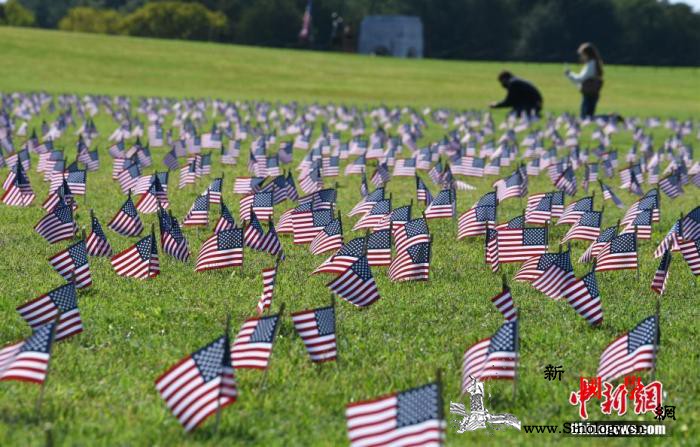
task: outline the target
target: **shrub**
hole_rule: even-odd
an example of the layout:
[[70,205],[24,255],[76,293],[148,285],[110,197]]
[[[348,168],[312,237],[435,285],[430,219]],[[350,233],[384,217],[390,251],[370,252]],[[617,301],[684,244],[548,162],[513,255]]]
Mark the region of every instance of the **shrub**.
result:
[[0,6],[0,24],[4,25],[24,27],[30,27],[36,24],[35,16],[33,12],[23,6],[16,0],[10,0],[5,4]]
[[219,12],[212,12],[203,5],[196,3],[170,2],[148,3],[127,16],[124,21],[124,30],[130,35],[152,37],[200,40],[216,40],[226,28],[227,20],[226,16]]
[[77,7],[70,10],[67,15],[60,20],[58,27],[62,30],[92,33],[113,34],[119,34],[122,30],[123,17],[116,11],[107,9],[101,10],[89,7]]

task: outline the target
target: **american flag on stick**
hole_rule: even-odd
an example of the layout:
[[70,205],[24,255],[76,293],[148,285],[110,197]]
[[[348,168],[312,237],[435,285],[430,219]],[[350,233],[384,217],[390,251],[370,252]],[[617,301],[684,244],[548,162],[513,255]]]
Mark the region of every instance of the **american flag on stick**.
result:
[[462,394],[465,394],[473,378],[480,380],[503,379],[507,380],[515,378],[519,355],[518,330],[518,319],[504,323],[493,336],[479,341],[467,349],[463,357],[462,370]]
[[379,292],[372,274],[367,257],[364,255],[359,258],[334,280],[326,285],[331,291],[355,306],[360,307],[365,307],[370,305],[380,298]]
[[302,339],[312,362],[319,363],[336,360],[337,356],[336,333],[336,323],[335,306],[329,306],[292,313],[292,319],[296,331]]
[[518,311],[514,303],[511,291],[508,285],[504,274],[503,276],[502,291],[498,294],[491,298],[491,300],[499,311],[502,313],[507,322],[511,322],[516,320],[518,316]]
[[170,214],[169,219],[169,224],[167,228],[161,228],[161,243],[163,252],[171,256],[180,261],[185,262],[190,258],[190,252],[188,242],[184,235],[176,218]]
[[700,275],[700,238],[695,240],[683,240],[679,245],[681,253],[684,259],[688,265],[692,273],[696,276]]
[[610,381],[620,377],[627,376],[634,372],[641,371],[654,368],[660,337],[658,315],[648,317],[640,323],[632,330],[619,337],[608,346],[601,355],[597,375],[604,381]]
[[337,219],[333,220],[328,224],[315,236],[310,245],[310,250],[312,254],[316,255],[330,251],[337,251],[343,246],[343,237],[342,222],[340,213],[339,211]]
[[24,340],[6,346],[0,350],[0,381],[8,381],[12,380],[43,384],[48,373],[52,346],[58,322],[54,321],[36,329],[31,336]]
[[83,329],[81,317],[77,302],[76,288],[74,283],[70,282],[47,293],[18,307],[17,311],[33,330],[37,330],[43,326],[54,322],[58,322],[55,330],[54,341],[65,339],[77,334],[81,333]]
[[235,221],[232,215],[223,201],[220,202],[220,216],[214,228],[214,233],[218,233],[221,231],[235,228]]
[[131,197],[131,192],[129,192],[126,200],[120,209],[108,224],[108,228],[124,236],[139,236],[143,230],[143,225]]
[[210,201],[209,196],[209,189],[205,193],[197,197],[183,221],[183,226],[208,226],[209,222],[209,205]]
[[243,265],[243,229],[237,228],[227,230],[223,230],[218,233],[214,234],[203,243],[198,256],[195,269],[196,272],[239,266]]
[[77,230],[77,226],[73,217],[72,208],[64,202],[60,201],[53,211],[49,213],[38,222],[34,228],[36,232],[50,243],[53,244],[64,240],[68,240],[72,238]]
[[283,303],[278,314],[267,316],[247,319],[243,324],[231,348],[231,356],[233,363],[234,369],[259,369],[263,370],[268,369],[273,346],[284,310],[284,305]]
[[86,243],[87,252],[89,256],[111,256],[113,252],[99,221],[92,210],[90,211],[91,218],[91,231],[87,238]]
[[154,229],[152,228],[151,234],[145,237],[127,249],[115,255],[111,259],[111,263],[116,273],[120,276],[130,277],[140,279],[153,278],[160,274],[160,268]]
[[580,279],[573,278],[566,286],[562,296],[574,309],[580,315],[587,320],[590,325],[594,326],[602,323],[603,317],[603,312],[601,304],[600,294],[595,274],[595,264],[592,270]]
[[660,262],[659,266],[656,271],[652,280],[651,285],[651,290],[662,296],[665,291],[666,285],[668,280],[670,264],[671,262],[671,250],[666,250],[663,255]]
[[278,257],[274,267],[265,269],[262,270],[263,290],[257,305],[257,309],[258,315],[262,315],[271,306],[276,282],[276,277],[279,264],[279,259]]
[[85,240],[82,240],[49,258],[49,264],[65,279],[69,281],[74,281],[75,287],[79,289],[89,287],[92,283],[90,267],[88,261],[88,254]]
[[238,394],[232,362],[227,323],[225,334],[186,357],[169,369],[155,381],[156,388],[170,410],[188,432],[193,430],[203,423],[210,415],[219,413],[224,408],[232,404],[236,401]]
[[444,443],[446,423],[444,419],[442,404],[442,384],[438,382],[383,396],[374,399],[353,403],[346,406],[346,416],[349,440],[351,446],[358,447],[392,445],[401,446],[439,446]]
[[596,272],[626,269],[638,269],[637,241],[636,232],[634,233],[624,233],[615,237],[601,248],[597,257]]
[[397,282],[422,280],[427,281],[429,278],[431,251],[432,239],[428,242],[420,242],[409,245],[399,252],[392,262],[389,271],[389,278],[393,281]]
[[485,261],[490,267],[493,272],[497,272],[500,268],[499,254],[498,245],[498,232],[495,228],[490,228],[487,221],[485,237]]

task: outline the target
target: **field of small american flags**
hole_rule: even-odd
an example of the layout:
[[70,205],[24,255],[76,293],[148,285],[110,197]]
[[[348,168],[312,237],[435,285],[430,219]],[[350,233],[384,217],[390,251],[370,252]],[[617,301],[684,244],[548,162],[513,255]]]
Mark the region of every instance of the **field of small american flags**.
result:
[[[54,338],[44,384],[0,380],[0,445],[348,445],[349,423],[367,407],[362,402],[415,388],[411,398],[420,402],[435,399],[438,368],[446,445],[586,445],[591,440],[528,434],[510,429],[456,433],[448,402],[463,402],[463,357],[473,345],[496,334],[518,334],[517,380],[490,380],[485,398],[489,411],[514,414],[523,424],[558,424],[578,420],[579,407],[569,404],[570,393],[579,389],[579,376],[596,376],[602,354],[617,338],[657,315],[660,337],[654,375],[663,384],[664,404],[676,406],[676,421],[666,421],[668,436],[644,441],[656,445],[693,445],[700,436],[698,286],[681,252],[674,252],[662,297],[650,289],[661,260],[654,253],[679,218],[700,205],[693,155],[682,148],[700,145],[698,70],[610,67],[601,108],[621,113],[628,121],[612,127],[594,122],[569,135],[572,121],[560,114],[575,109],[578,97],[554,65],[411,61],[0,28],[0,89],[8,116],[15,116],[11,139],[18,153],[29,143],[29,169],[19,168],[36,196],[27,207],[0,204],[0,341],[2,347],[36,335],[33,346]],[[285,179],[291,173],[298,195],[331,212],[317,218],[326,223],[341,214],[343,241],[381,233],[387,211],[411,205],[410,218],[418,221],[426,210],[425,191],[417,191],[414,170],[434,199],[427,233],[399,235],[392,223],[394,266],[385,255],[360,242],[370,260],[350,276],[346,265],[325,268],[336,273],[311,274],[335,251],[311,254],[338,241],[316,241],[313,219],[293,235],[278,231],[284,256],[272,254],[266,197],[241,194],[252,183],[246,178],[275,169],[274,156]],[[534,195],[565,189],[563,208],[592,195],[588,224],[546,225],[549,253],[567,253],[563,238],[571,239],[570,269],[518,272],[525,263],[486,264],[485,228],[472,224],[474,235],[458,239],[458,219],[486,196],[500,179],[497,209],[474,211],[474,217],[503,224],[523,214]],[[667,142],[671,154],[687,163],[688,182],[675,200],[661,190],[649,210],[650,240],[637,229],[638,269],[606,270],[613,256],[603,257],[596,275],[603,315],[583,317],[566,300],[548,297],[574,295],[594,264],[579,261],[597,236],[614,226],[642,196],[634,193],[637,175],[642,195],[655,190],[648,182],[647,136],[653,154]],[[71,276],[63,251],[94,231],[93,214],[115,255],[128,251],[114,263],[107,256],[88,256],[90,275],[76,273],[74,292],[82,328],[68,312],[63,330],[52,328],[55,313],[41,320],[30,310],[54,291],[64,299]],[[502,94],[494,75],[503,64],[544,86],[545,106],[553,111],[552,121],[524,123],[494,112],[490,127],[484,104]],[[76,238],[51,244],[34,229],[50,213],[42,207],[77,157],[81,171],[97,149],[100,167],[87,170],[83,196],[77,180],[72,188],[76,207],[64,206],[77,225]],[[168,407],[173,377],[195,363],[204,378],[221,376],[219,412],[199,422]],[[505,141],[506,153],[496,175],[444,175],[456,152],[473,150],[489,163]],[[371,150],[378,123],[389,135],[402,137],[392,154],[401,175],[387,162],[387,173],[376,174],[393,143],[381,138],[380,156],[366,160],[367,188],[360,173],[345,174],[346,167]],[[325,308],[314,316],[320,331],[335,332],[337,354],[310,354],[314,341],[303,331],[311,310]],[[563,137],[552,161],[573,153],[572,135],[582,150],[558,171],[534,173],[531,163],[555,145],[554,127]],[[48,140],[66,155],[59,177],[51,175],[55,162],[39,172],[41,146]],[[532,200],[530,228],[544,228],[555,201]],[[246,340],[274,338],[264,361],[244,355]],[[623,204],[618,207],[593,180],[585,192],[583,182],[592,163],[600,162],[599,178]],[[593,400],[588,405],[591,420],[653,420],[653,415],[604,416]],[[218,125],[224,150],[198,148],[193,134],[211,139],[212,125]],[[279,224],[285,212],[304,203],[285,196],[271,208],[273,223]],[[240,232],[221,223],[221,200],[239,227],[242,213],[249,223]],[[232,344],[235,386],[227,365],[210,361]],[[563,365],[562,381],[543,379],[546,365]],[[155,212],[164,197],[179,226]],[[253,215],[239,209],[239,201],[250,204],[263,231],[250,230]],[[384,179],[384,195],[354,214]],[[517,309],[515,314],[503,304],[504,276]],[[658,180],[676,178],[663,172],[674,159],[660,156]],[[165,160],[173,164],[164,186],[150,174],[167,171]],[[312,196],[322,186],[336,191],[333,199]],[[129,218],[128,189],[132,195],[139,222]],[[610,178],[604,170],[614,151],[619,156]],[[287,164],[280,154],[288,142],[295,147]],[[281,318],[254,325],[259,312]],[[267,139],[262,155],[256,134],[258,125]],[[543,151],[535,151],[536,131],[543,131]],[[138,269],[148,280],[118,276]],[[466,136],[491,128],[477,144]],[[423,148],[429,148],[429,166],[419,166]],[[524,256],[504,243],[502,256]],[[5,185],[21,197],[24,182]],[[331,171],[337,151],[339,176],[322,176]],[[369,267],[377,290],[361,278]],[[141,255],[157,245],[158,261]],[[629,440],[608,438],[607,445],[629,445]],[[279,178],[275,173],[259,185],[262,190]],[[292,194],[284,182],[271,193]],[[2,166],[0,182],[12,174],[9,166]],[[638,373],[646,383],[652,375],[648,367]],[[222,248],[240,243],[252,245],[224,252]],[[234,140],[240,140],[239,156],[231,155]],[[129,163],[137,164],[139,175],[128,175]],[[574,187],[565,172],[569,166],[578,183]],[[323,124],[328,126],[327,143],[320,142]],[[3,146],[3,159],[12,161],[13,153]],[[49,237],[61,232],[51,220]],[[639,162],[643,173],[624,169]],[[530,282],[515,280],[517,275],[533,275]],[[489,376],[472,364],[468,371]],[[331,300],[330,284],[341,296]],[[230,340],[222,337],[228,320]]]

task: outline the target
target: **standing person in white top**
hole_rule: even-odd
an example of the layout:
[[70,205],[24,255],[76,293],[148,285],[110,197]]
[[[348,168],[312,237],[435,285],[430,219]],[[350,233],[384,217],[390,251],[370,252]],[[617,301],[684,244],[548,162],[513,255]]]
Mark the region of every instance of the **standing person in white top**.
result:
[[565,70],[565,74],[572,82],[578,86],[582,96],[582,100],[580,113],[582,119],[590,119],[594,117],[597,104],[603,84],[603,63],[597,48],[592,44],[587,42],[580,45],[577,51],[584,66],[579,73],[574,73],[569,70]]

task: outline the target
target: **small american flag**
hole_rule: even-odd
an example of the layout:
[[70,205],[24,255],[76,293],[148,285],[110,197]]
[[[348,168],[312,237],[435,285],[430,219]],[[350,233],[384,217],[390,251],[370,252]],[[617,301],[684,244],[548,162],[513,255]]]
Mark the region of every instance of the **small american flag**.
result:
[[[482,235],[486,233],[487,224],[495,224],[496,220],[496,206],[478,206],[482,201],[480,200],[476,205],[461,215],[458,220],[458,232],[457,239]],[[487,193],[492,194],[495,196],[495,193]]]
[[313,210],[313,206],[311,212],[295,213],[293,220],[293,228],[294,244],[306,244],[312,242],[315,237],[319,233],[334,219],[332,210],[328,209],[322,210]]
[[237,194],[249,194],[258,191],[263,183],[265,179],[261,177],[239,177],[235,179],[234,184],[233,192]]
[[393,233],[401,229],[411,218],[412,205],[408,205],[396,208],[395,208],[380,222],[373,228],[373,231],[378,231],[388,229],[392,229]]
[[651,239],[652,227],[652,210],[645,210],[639,212],[632,222],[630,222],[623,232],[636,232],[638,240],[642,239],[649,240]]
[[86,241],[87,253],[90,256],[111,256],[113,252],[99,221],[91,210],[91,231]]
[[430,235],[426,220],[422,218],[417,218],[409,221],[400,229],[394,234],[395,246],[397,253],[402,251],[411,244],[422,242],[430,242]]
[[587,249],[584,253],[579,259],[579,262],[590,262],[597,257],[601,249],[617,235],[618,226],[614,226],[607,228],[600,233],[598,237]]
[[352,230],[355,231],[368,228],[369,229],[376,227],[386,218],[391,215],[391,208],[392,206],[391,199],[385,199],[376,202],[369,212],[364,215],[355,225]]
[[383,187],[379,187],[364,197],[361,201],[356,204],[348,214],[351,217],[358,214],[363,214],[369,212],[376,203],[382,200],[384,200],[385,190]]
[[188,432],[194,430],[211,415],[234,403],[238,395],[231,358],[229,336],[225,334],[178,362],[156,380],[155,384],[156,388],[174,415]]
[[389,266],[392,262],[392,248],[391,232],[389,228],[371,233],[367,236],[367,258],[370,266]]
[[221,203],[221,197],[223,186],[223,178],[215,178],[210,184],[208,188],[210,204],[217,204]]
[[89,287],[92,283],[90,267],[88,261],[88,255],[85,241],[82,240],[75,244],[49,258],[49,264],[65,279],[69,281],[74,280],[75,286],[79,289]]
[[190,162],[189,162],[180,168],[180,173],[178,185],[178,188],[181,189],[190,184],[194,184],[196,180],[197,176],[197,162],[195,158]]
[[683,192],[680,171],[677,171],[659,181],[659,185],[660,189],[669,197],[673,199],[679,197]]
[[398,252],[389,269],[389,278],[393,281],[398,282],[423,280],[427,281],[429,279],[431,248],[431,242],[419,242],[408,246],[400,252]]
[[86,179],[87,175],[85,170],[75,170],[77,171],[72,171],[65,174],[65,179],[72,192],[77,195],[86,195]]
[[233,217],[225,204],[222,199],[220,203],[220,216],[214,228],[214,233],[218,233],[221,231],[235,228],[235,222]]
[[416,182],[417,200],[420,202],[424,202],[426,206],[430,205],[433,199],[432,195],[428,187],[420,177],[416,176]]
[[311,169],[307,175],[300,179],[299,184],[302,190],[307,194],[317,191],[323,188],[323,178],[321,174],[321,169],[320,165]]
[[630,269],[638,269],[637,248],[637,239],[635,233],[624,233],[617,236],[601,248],[597,257],[596,272],[613,270]]
[[516,320],[518,315],[518,311],[515,306],[510,288],[504,282],[502,292],[491,298],[491,300],[499,311],[503,314],[504,317],[507,322],[511,322]]
[[108,228],[124,236],[138,236],[143,230],[143,225],[129,192],[127,199],[117,213],[108,224]]
[[312,274],[323,273],[333,273],[342,274],[358,259],[364,254],[365,242],[365,237],[353,239],[344,244],[335,254],[330,257],[312,272]]
[[462,370],[462,394],[466,393],[467,388],[471,382],[472,377],[480,380],[499,379],[514,379],[518,362],[518,319],[503,324],[492,337],[481,340],[467,349],[463,357]]
[[665,291],[666,285],[668,280],[670,263],[671,263],[671,251],[667,249],[664,253],[658,268],[657,269],[652,280],[651,289],[658,294],[662,296]]
[[274,212],[273,205],[273,192],[258,192],[241,199],[240,206],[240,210],[241,220],[248,221],[251,211],[256,215],[259,220],[268,221],[272,218]]
[[570,257],[556,256],[551,264],[532,282],[532,286],[537,290],[543,293],[547,296],[553,299],[559,299],[562,295],[571,281],[575,279],[572,266],[570,261]]
[[558,220],[557,225],[564,224],[576,224],[585,212],[593,211],[593,197],[589,196],[572,203],[565,208],[561,216]]
[[209,222],[209,204],[210,202],[208,189],[205,193],[197,197],[183,221],[183,226],[208,226]]
[[312,362],[319,363],[336,360],[337,355],[335,313],[335,307],[333,306],[319,308],[297,312],[292,314],[292,318],[296,331],[302,339]]
[[153,278],[160,274],[160,268],[155,236],[152,234],[143,238],[132,246],[117,254],[111,258],[111,263],[116,273],[121,276],[136,278],[140,279]]
[[279,255],[282,260],[284,260],[286,256],[285,256],[281,242],[277,233],[274,226],[274,223],[271,219],[268,223],[268,231],[265,235],[261,237],[257,244],[256,250],[260,251],[265,252],[273,256]]
[[440,191],[433,201],[427,207],[424,212],[425,217],[426,219],[445,218],[449,218],[455,216],[456,206],[456,195],[454,190],[450,189],[447,189]]
[[156,213],[160,207],[167,209],[169,207],[169,203],[167,195],[157,175],[154,176],[150,186],[146,192],[142,195],[136,205],[137,212],[138,211],[145,214]]
[[600,233],[600,227],[602,220],[602,212],[594,211],[588,211],[583,214],[575,225],[571,227],[562,240],[562,244],[572,240],[596,241]]
[[59,287],[37,298],[17,307],[17,311],[33,330],[37,330],[43,326],[57,320],[57,325],[55,329],[54,341],[58,341],[72,336],[81,333],[83,329],[80,312],[78,307],[75,284],[71,283]]
[[516,229],[498,229],[498,238],[499,263],[523,262],[534,256],[540,255],[546,252],[548,243],[548,233],[547,228],[520,228]]
[[533,224],[544,224],[547,222],[552,220],[552,210],[553,198],[550,193],[540,193],[529,197],[528,200],[525,213],[526,219],[526,223]]
[[603,313],[598,285],[596,280],[595,271],[592,271],[580,279],[573,279],[566,287],[562,296],[574,309],[577,313],[587,320],[590,325],[594,326],[602,323],[603,317]]
[[363,154],[352,162],[347,165],[344,171],[345,175],[359,174],[363,174],[366,170],[366,158],[364,154]]
[[337,200],[337,190],[333,188],[328,188],[317,191],[309,195],[299,198],[298,203],[301,205],[310,202],[312,203],[315,210],[328,209],[333,209]]
[[486,264],[490,266],[493,272],[497,272],[500,267],[498,244],[498,231],[492,228],[489,228],[487,224],[485,236],[485,260]]
[[501,202],[506,199],[516,197],[524,197],[527,193],[527,186],[520,170],[516,170],[515,172],[505,179],[498,180],[492,185],[496,189],[498,201]]
[[231,348],[231,356],[233,363],[234,369],[268,369],[270,358],[282,312],[281,309],[279,314],[275,315],[249,319],[244,322]]
[[576,194],[577,188],[577,182],[575,174],[572,166],[568,166],[561,174],[554,184],[559,190],[563,191],[567,194],[573,196]]
[[203,243],[198,256],[195,269],[196,272],[239,266],[243,265],[243,230],[238,228],[227,230],[223,230],[213,235]]
[[378,300],[380,296],[366,256],[361,256],[341,274],[334,280],[326,285],[331,291],[357,307],[366,307]]
[[190,253],[188,242],[184,235],[176,218],[171,215],[169,218],[169,226],[165,229],[161,227],[161,241],[163,252],[171,256],[180,261],[185,262],[189,259]]
[[34,228],[36,232],[51,244],[71,239],[77,230],[77,226],[74,220],[71,206],[67,205],[61,200],[53,211],[49,213],[38,222]]
[[391,177],[388,167],[387,163],[380,163],[375,170],[370,180],[376,187],[380,187],[388,183]]
[[21,164],[16,164],[14,170],[11,170],[3,185],[5,191],[0,199],[1,202],[10,206],[20,206],[25,207],[32,203],[35,198],[35,195],[32,189],[28,178],[24,172]]
[[124,167],[124,169],[120,171],[116,178],[120,185],[122,192],[124,193],[135,188],[137,184],[138,180],[141,175],[141,171],[140,167],[138,163],[128,162],[128,165]]
[[342,223],[339,215],[339,218],[333,220],[323,228],[323,230],[318,233],[311,242],[310,247],[311,254],[317,255],[329,251],[337,251],[343,246],[343,238]]
[[610,200],[619,208],[624,208],[624,204],[608,185],[599,180],[599,184],[603,193],[604,200]]
[[657,316],[650,316],[637,325],[633,330],[620,336],[607,347],[601,355],[597,375],[604,381],[610,381],[620,377],[627,376],[634,372],[653,368],[657,349],[660,339]]
[[696,276],[700,275],[700,238],[695,240],[685,240],[679,244],[680,250],[684,259],[690,268],[692,273]]
[[415,157],[410,159],[401,159],[397,160],[395,164],[394,169],[393,175],[398,177],[402,176],[411,177],[415,176],[416,170],[416,161]]
[[274,267],[262,270],[263,290],[258,303],[257,308],[258,315],[262,315],[264,311],[270,308],[272,301],[275,285],[278,265],[277,263]]
[[41,384],[45,381],[48,371],[52,345],[55,333],[56,322],[51,322],[35,330],[31,336],[24,340],[4,347],[0,351],[0,381],[8,381],[13,380]]
[[346,406],[346,416],[350,445],[355,447],[392,445],[411,446],[439,446],[443,444],[445,437],[445,424],[442,406],[441,386],[438,382],[400,392],[394,393],[370,400],[357,402]]

